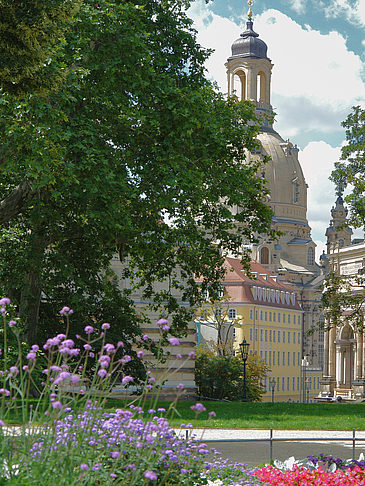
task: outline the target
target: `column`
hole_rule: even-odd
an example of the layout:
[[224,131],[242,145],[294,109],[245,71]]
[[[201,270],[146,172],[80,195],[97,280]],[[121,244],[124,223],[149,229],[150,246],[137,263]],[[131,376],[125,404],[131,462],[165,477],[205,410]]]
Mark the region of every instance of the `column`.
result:
[[336,374],[336,347],[335,343],[336,333],[336,329],[332,327],[329,332],[329,376],[335,378]]
[[329,376],[329,336],[330,332],[329,331],[325,331],[324,336],[324,361],[323,376]]
[[257,77],[256,72],[251,69],[249,69],[247,73],[247,99],[255,101],[257,100]]
[[357,374],[356,378],[359,379],[363,377],[363,333],[361,329],[357,334],[356,349],[356,354]]

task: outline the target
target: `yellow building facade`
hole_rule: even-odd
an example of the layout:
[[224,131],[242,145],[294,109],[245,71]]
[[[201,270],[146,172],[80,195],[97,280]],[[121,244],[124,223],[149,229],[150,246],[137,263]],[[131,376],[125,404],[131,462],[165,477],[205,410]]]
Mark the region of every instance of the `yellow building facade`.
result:
[[250,344],[250,354],[255,354],[266,362],[270,370],[264,384],[267,392],[263,395],[263,401],[301,401],[303,396],[302,355],[303,312],[293,289],[282,283],[276,276],[269,273],[266,268],[255,262],[251,263],[251,279],[247,276],[239,260],[232,258],[227,258],[225,264],[227,272],[223,287],[229,299],[227,315],[234,320],[234,347],[238,350],[239,343],[245,338]]

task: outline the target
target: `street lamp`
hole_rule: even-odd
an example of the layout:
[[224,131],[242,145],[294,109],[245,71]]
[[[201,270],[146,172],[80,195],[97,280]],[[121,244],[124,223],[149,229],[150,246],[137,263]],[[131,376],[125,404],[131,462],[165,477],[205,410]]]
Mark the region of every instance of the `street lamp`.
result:
[[248,356],[248,352],[250,344],[244,338],[242,342],[238,345],[240,346],[241,357],[243,361],[244,365],[243,386],[242,402],[246,402],[247,401],[246,388],[246,363]]
[[276,382],[275,378],[270,378],[269,381],[269,391],[273,392],[272,393],[272,403],[274,403],[274,394]]
[[309,389],[310,379],[307,377],[305,380],[306,397],[306,403],[309,403]]

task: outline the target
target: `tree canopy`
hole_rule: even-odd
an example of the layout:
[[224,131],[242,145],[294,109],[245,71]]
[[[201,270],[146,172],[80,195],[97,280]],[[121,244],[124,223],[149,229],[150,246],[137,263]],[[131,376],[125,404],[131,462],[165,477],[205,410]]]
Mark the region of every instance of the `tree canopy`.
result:
[[365,112],[360,106],[356,106],[342,124],[346,129],[346,143],[342,149],[341,156],[341,160],[335,164],[335,169],[332,173],[331,177],[337,187],[337,192],[342,195],[345,189],[350,187],[350,192],[345,198],[350,208],[350,221],[353,226],[358,227],[363,227],[365,223]]
[[65,73],[66,65],[55,70],[50,67],[51,58],[58,50],[62,48],[65,32],[79,8],[82,0],[0,0],[0,86],[3,90],[13,94],[21,95],[34,91],[43,92],[54,87],[56,83],[59,83]]
[[[139,334],[129,294],[121,295],[108,268],[116,249],[133,284],[143,287],[145,296],[175,315],[174,330],[182,330],[186,321],[186,308],[177,303],[176,289],[180,289],[184,301],[193,304],[199,299],[199,287],[194,279],[197,274],[207,282],[218,282],[222,275],[221,266],[225,252],[239,252],[243,239],[254,242],[256,233],[270,232],[271,210],[263,202],[264,180],[257,176],[258,162],[248,160],[247,153],[255,148],[258,128],[254,121],[254,106],[225,99],[206,78],[203,65],[209,53],[197,44],[195,31],[185,13],[190,2],[184,0],[98,1],[84,0],[65,36],[62,48],[53,52],[49,67],[56,72],[70,66],[62,83],[46,95],[29,94],[20,101],[4,90],[0,98],[0,155],[2,174],[0,185],[0,220],[3,224],[0,236],[0,280],[3,292],[13,298],[26,325],[30,342],[44,329],[59,325],[51,317],[64,303],[79,311],[71,321],[80,325],[101,315],[114,322],[130,336]],[[153,282],[168,280],[169,289],[158,293],[154,292]]]

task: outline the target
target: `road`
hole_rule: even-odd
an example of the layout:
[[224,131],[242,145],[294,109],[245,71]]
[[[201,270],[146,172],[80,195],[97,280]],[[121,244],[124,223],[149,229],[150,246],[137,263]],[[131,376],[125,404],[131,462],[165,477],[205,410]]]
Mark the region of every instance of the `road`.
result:
[[[296,459],[301,459],[311,455],[318,455],[323,453],[344,459],[352,458],[352,431],[308,431],[282,430],[273,432],[273,438],[288,438],[288,441],[273,442],[273,459],[285,460],[293,455]],[[221,453],[224,458],[254,466],[259,464],[268,463],[270,459],[270,446],[269,442],[225,442],[224,439],[265,439],[269,438],[270,434],[269,430],[254,430],[230,429],[220,430],[208,429],[206,430],[194,430],[196,437],[207,443],[210,448],[214,448]],[[362,451],[365,454],[365,431],[356,431],[356,438],[364,439],[363,441],[358,441],[355,450],[355,458],[357,459]],[[330,441],[321,440],[321,438],[331,438]],[[335,439],[343,439],[347,437],[348,441],[341,440],[335,441]],[[313,438],[313,441],[305,441],[309,438]],[[298,441],[293,439],[302,439]]]

